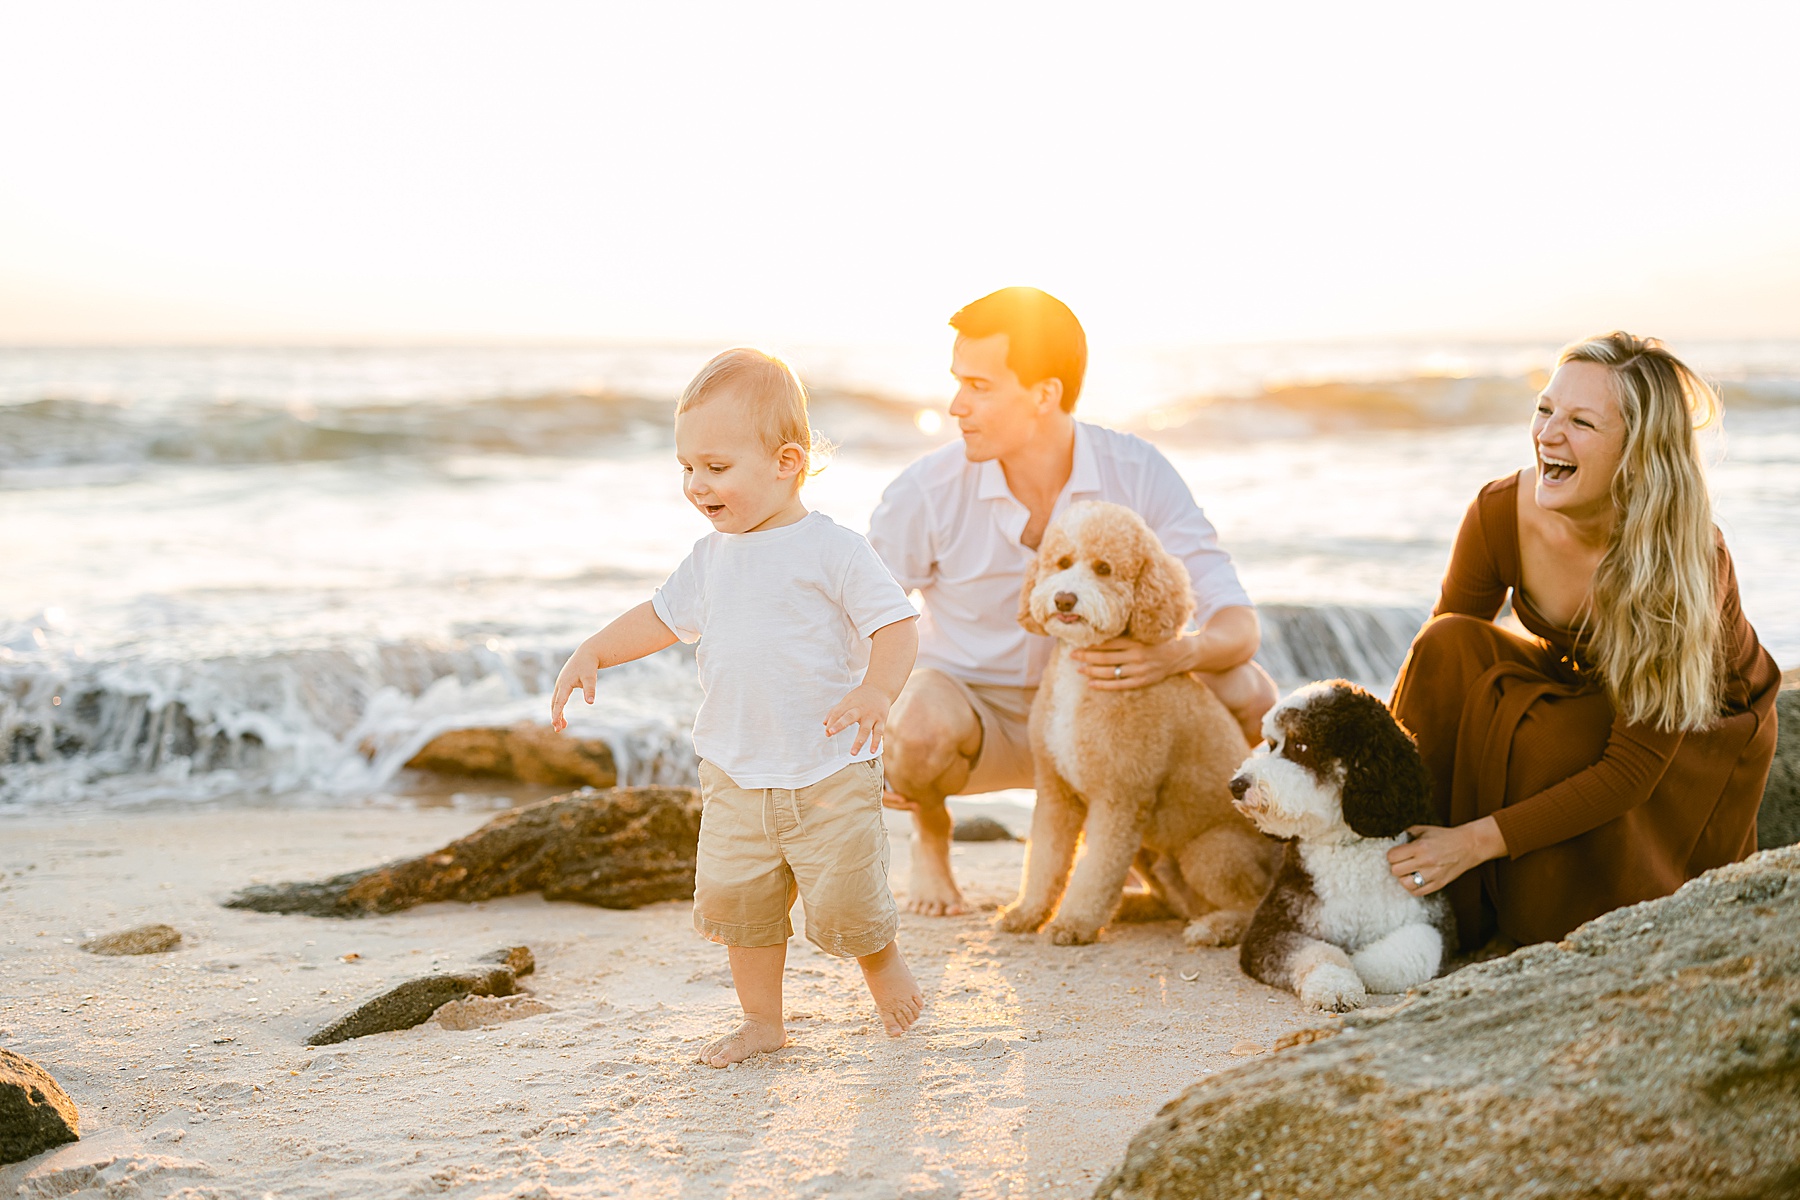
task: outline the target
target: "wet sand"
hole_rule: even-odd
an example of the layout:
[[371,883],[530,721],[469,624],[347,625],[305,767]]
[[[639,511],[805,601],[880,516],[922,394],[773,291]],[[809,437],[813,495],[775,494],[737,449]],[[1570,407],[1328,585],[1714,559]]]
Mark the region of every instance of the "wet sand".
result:
[[[885,1038],[853,964],[830,959],[796,937],[788,967],[789,1047],[721,1072],[691,1062],[699,1047],[735,1020],[724,951],[693,934],[684,902],[619,913],[527,896],[346,921],[228,911],[217,903],[245,883],[316,878],[427,850],[472,830],[491,814],[432,810],[235,811],[0,824],[0,1044],[49,1069],[81,1108],[84,1141],[0,1171],[0,1193],[208,1198],[415,1195],[466,1197],[1057,1197],[1089,1195],[1145,1121],[1196,1078],[1228,1068],[1287,1032],[1326,1021],[1238,973],[1234,952],[1187,948],[1175,923],[1119,927],[1093,947],[1063,948],[990,930],[986,911],[947,920],[903,915],[901,942],[928,998],[925,1018],[903,1039]],[[403,980],[520,943],[536,952],[533,1014],[470,1030],[434,1024],[314,1050],[303,1039],[358,1003]],[[1014,894],[1024,846],[1005,842],[957,845],[955,865],[973,900],[990,908]],[[185,935],[169,954],[104,959],[77,948],[88,935],[164,921]],[[906,879],[905,837],[895,837],[893,879]]]

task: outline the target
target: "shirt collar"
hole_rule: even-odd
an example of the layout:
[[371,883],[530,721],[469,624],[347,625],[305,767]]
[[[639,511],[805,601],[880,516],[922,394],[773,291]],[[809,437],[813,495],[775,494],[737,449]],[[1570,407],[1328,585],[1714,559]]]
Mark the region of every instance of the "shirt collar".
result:
[[1084,423],[1075,422],[1072,474],[1064,492],[1072,499],[1077,496],[1097,494],[1101,491],[1101,480],[1092,437]]
[[[1101,490],[1101,480],[1091,435],[1083,422],[1074,422],[1074,439],[1071,475],[1061,494],[1071,499],[1078,496],[1098,494]],[[977,495],[980,500],[1009,499],[1016,501],[1007,485],[1003,469],[996,458],[980,464]]]

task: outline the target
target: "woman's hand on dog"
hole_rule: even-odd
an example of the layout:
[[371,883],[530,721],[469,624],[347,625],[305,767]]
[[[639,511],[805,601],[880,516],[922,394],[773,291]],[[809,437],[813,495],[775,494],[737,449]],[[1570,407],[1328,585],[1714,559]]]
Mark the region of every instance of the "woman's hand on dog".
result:
[[1091,687],[1104,690],[1127,690],[1149,686],[1169,677],[1192,669],[1194,656],[1186,638],[1178,638],[1152,646],[1121,636],[1072,652],[1072,657],[1078,662]]
[[[1391,871],[1411,894],[1422,896],[1437,892],[1464,873],[1486,861],[1505,856],[1507,852],[1504,840],[1493,817],[1485,817],[1458,827],[1416,826],[1407,829],[1413,840],[1394,847],[1387,853]],[[1415,872],[1421,881],[1415,885]]]

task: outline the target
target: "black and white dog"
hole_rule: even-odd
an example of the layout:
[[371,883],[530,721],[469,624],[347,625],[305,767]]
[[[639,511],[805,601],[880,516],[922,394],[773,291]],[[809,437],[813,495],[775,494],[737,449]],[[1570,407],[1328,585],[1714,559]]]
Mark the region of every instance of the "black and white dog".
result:
[[1344,1012],[1362,1006],[1368,992],[1398,993],[1436,976],[1455,941],[1454,919],[1443,893],[1414,897],[1391,872],[1386,852],[1406,839],[1408,826],[1437,823],[1430,800],[1430,781],[1413,740],[1376,696],[1341,679],[1296,690],[1267,714],[1262,727],[1267,739],[1240,768],[1231,784],[1235,804],[1261,831],[1289,842],[1277,878],[1253,916],[1239,953],[1242,970],[1261,982],[1295,992],[1309,1008]]

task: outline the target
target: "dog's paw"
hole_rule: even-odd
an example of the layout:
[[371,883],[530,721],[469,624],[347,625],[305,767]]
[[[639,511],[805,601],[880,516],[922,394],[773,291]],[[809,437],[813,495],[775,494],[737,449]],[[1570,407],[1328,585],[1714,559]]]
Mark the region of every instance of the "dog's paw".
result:
[[1327,1012],[1346,1012],[1363,1006],[1367,997],[1366,989],[1355,971],[1347,967],[1327,963],[1313,967],[1301,981],[1297,993],[1302,1003],[1309,1009]]
[[1239,911],[1217,910],[1192,920],[1185,929],[1183,936],[1188,945],[1218,947],[1234,945],[1240,942],[1248,928],[1252,914]]
[[1022,934],[1035,932],[1044,924],[1048,914],[1041,911],[1026,908],[1017,902],[999,909],[992,918],[992,925],[1005,932]]
[[1090,944],[1098,939],[1099,929],[1059,921],[1051,924],[1046,930],[1054,944],[1066,946]]

